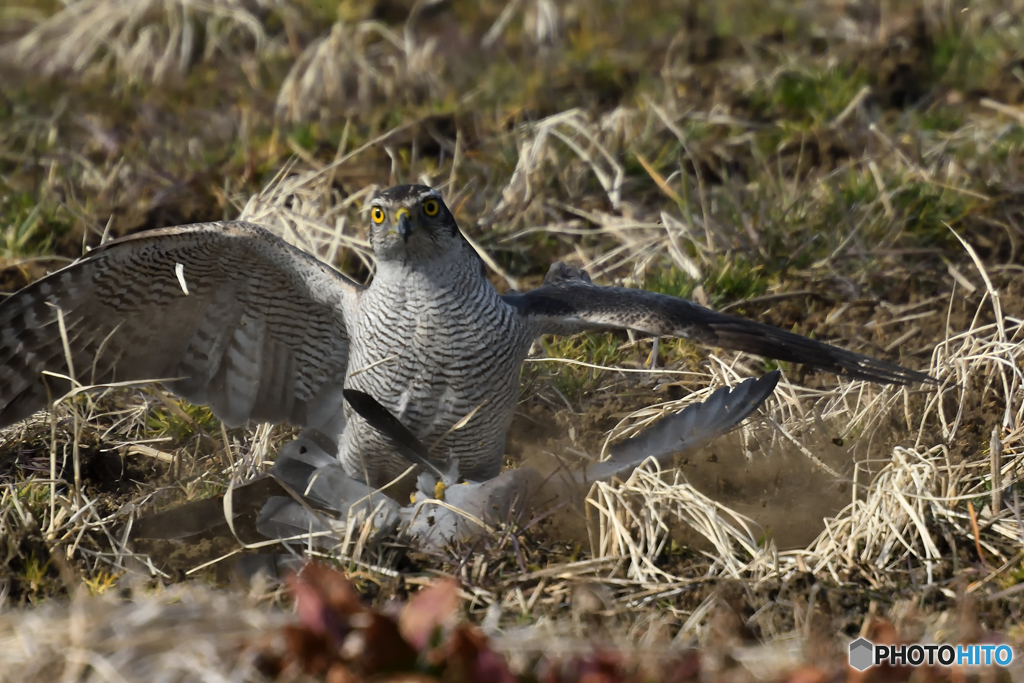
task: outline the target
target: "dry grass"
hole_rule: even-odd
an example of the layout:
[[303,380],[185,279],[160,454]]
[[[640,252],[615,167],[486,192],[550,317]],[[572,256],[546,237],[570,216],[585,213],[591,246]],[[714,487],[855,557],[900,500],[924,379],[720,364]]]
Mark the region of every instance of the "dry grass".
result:
[[0,681],[70,680],[83,681],[137,681],[258,680],[251,653],[245,651],[252,641],[287,620],[287,614],[261,606],[254,598],[184,584],[155,592],[136,591],[130,601],[110,596],[103,598],[83,597],[68,604],[53,603],[30,611],[8,611],[0,614],[0,640],[4,665],[0,671]]
[[[805,550],[781,552],[770,542],[763,544],[749,520],[700,494],[677,473],[670,479],[655,468],[640,469],[622,486],[598,484],[592,502],[599,528],[594,544],[595,556],[628,557],[627,574],[644,586],[679,579],[656,565],[670,539],[670,526],[681,520],[713,544],[709,574],[760,581],[806,571],[829,577],[838,584],[866,580],[873,589],[884,590],[910,583],[931,585],[959,574],[958,547],[976,547],[989,570],[981,581],[972,582],[967,592],[976,591],[1019,563],[1024,531],[1016,487],[1024,461],[1024,344],[1024,320],[1003,317],[1001,324],[980,325],[949,338],[935,350],[932,372],[944,382],[924,394],[925,409],[912,417],[917,424],[917,441],[913,446],[895,448],[888,459],[874,458],[882,470],[865,482],[865,461],[855,464],[852,502],[834,518],[825,520],[823,533]],[[908,389],[901,389],[886,400],[877,397],[863,405],[864,393],[855,387],[799,399],[799,388],[782,386],[779,392],[796,410],[785,415],[776,402],[768,417],[782,434],[802,431],[813,413],[828,421],[839,411],[853,428],[876,423],[884,414],[909,404]],[[993,485],[992,465],[985,460],[954,462],[948,446],[931,444],[937,431],[944,443],[956,443],[964,426],[958,416],[946,414],[943,407],[977,404],[989,393],[1006,410],[992,437],[1000,484]],[[852,406],[836,399],[853,394]],[[757,419],[749,421],[744,429],[757,430]]]
[[[334,24],[327,36],[311,43],[297,59],[281,85],[276,103],[278,114],[290,121],[326,119],[345,111],[387,103],[392,106],[425,101],[440,91],[440,60],[435,56],[436,39],[417,40],[415,33],[416,11],[406,21],[404,32],[399,34],[379,22],[367,21],[354,25],[341,21]],[[428,3],[416,3],[421,9]]]
[[195,62],[209,62],[214,59],[253,59],[270,48],[263,21],[269,12],[287,12],[287,4],[274,0],[216,0],[212,2],[192,2],[184,0],[76,0],[61,11],[42,21],[21,38],[0,52],[0,59],[49,75],[103,75],[109,68],[127,83],[146,81],[158,83],[173,75],[186,75]]

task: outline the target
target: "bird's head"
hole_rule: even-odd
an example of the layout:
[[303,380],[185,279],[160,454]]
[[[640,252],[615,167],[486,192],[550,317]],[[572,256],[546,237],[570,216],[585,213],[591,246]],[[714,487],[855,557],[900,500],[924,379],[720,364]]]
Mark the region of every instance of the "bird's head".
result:
[[452,215],[443,202],[438,191],[424,185],[399,185],[380,192],[369,202],[370,240],[378,260],[403,261],[429,260],[448,253],[457,248],[461,248],[464,240]]

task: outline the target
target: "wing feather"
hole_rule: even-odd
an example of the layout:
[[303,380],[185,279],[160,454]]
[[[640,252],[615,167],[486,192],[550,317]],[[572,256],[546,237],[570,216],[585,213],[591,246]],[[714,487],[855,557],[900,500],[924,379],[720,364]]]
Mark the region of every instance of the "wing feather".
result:
[[[338,402],[347,362],[349,333],[345,324],[346,311],[354,311],[361,287],[331,268],[252,223],[230,222],[191,225],[145,232],[101,246],[82,259],[0,301],[0,429],[46,407],[48,396],[59,397],[70,387],[42,373],[71,374],[83,384],[162,379],[171,391],[193,402],[209,404],[216,415],[232,426],[250,419],[305,425],[309,404],[327,395]],[[62,316],[72,357],[70,368],[58,324]],[[319,406],[319,410],[331,412],[337,407]]]
[[711,346],[750,353],[777,360],[799,363],[856,379],[895,384],[908,384],[935,380],[926,374],[875,358],[846,350],[765,324],[713,311],[683,299],[643,290],[592,285],[585,271],[558,263],[553,266],[543,286],[525,293],[505,295],[503,299],[532,321],[535,334],[573,334],[588,330],[630,329],[656,336],[679,336]]

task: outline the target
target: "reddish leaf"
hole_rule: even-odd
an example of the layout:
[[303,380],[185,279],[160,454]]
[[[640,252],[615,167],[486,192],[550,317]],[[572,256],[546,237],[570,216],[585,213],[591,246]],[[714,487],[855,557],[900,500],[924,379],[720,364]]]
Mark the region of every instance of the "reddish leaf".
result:
[[782,679],[787,683],[827,683],[830,679],[829,675],[820,668],[813,666],[803,666],[791,672]]
[[596,650],[591,654],[583,657],[575,656],[565,662],[548,661],[542,679],[547,683],[573,683],[586,681],[588,683],[623,683],[626,679],[623,656],[616,651]]
[[305,628],[293,626],[285,626],[282,630],[285,642],[284,667],[297,666],[304,672],[311,675],[315,675],[323,673],[334,659],[333,649],[326,635],[312,632]]
[[[364,639],[361,656],[354,662],[360,671],[369,676],[387,672],[408,672],[415,669],[417,662],[417,653],[409,643],[403,638],[398,626],[392,619],[377,613],[371,613],[369,622],[359,635]],[[350,638],[356,637],[354,633]]]
[[491,683],[514,683],[515,679],[509,670],[504,658],[490,649],[487,637],[477,629],[464,623],[457,626],[443,645],[428,653],[428,662],[444,667],[443,680],[453,683],[484,681]]
[[680,657],[665,668],[663,676],[660,678],[667,683],[683,683],[687,681],[695,680],[699,678],[702,670],[702,658],[698,651],[694,650],[683,653]]
[[347,666],[339,662],[335,662],[326,673],[325,680],[326,683],[362,683],[365,679],[354,672]]
[[902,641],[893,625],[887,619],[876,617],[872,617],[866,631],[866,638],[876,644],[898,644]]
[[579,683],[622,683],[625,679],[623,668],[623,657],[617,652],[604,650],[600,650],[584,660],[580,670]]
[[458,582],[450,578],[444,578],[422,589],[416,593],[402,611],[399,621],[401,633],[410,644],[418,650],[422,650],[429,644],[431,637],[437,629],[451,624],[456,619],[461,603]]
[[348,629],[344,628],[345,618],[353,614],[365,612],[355,588],[342,573],[317,563],[309,563],[297,574],[289,576],[288,583],[296,602],[296,610],[300,624],[314,633],[329,635],[333,642],[340,642]]

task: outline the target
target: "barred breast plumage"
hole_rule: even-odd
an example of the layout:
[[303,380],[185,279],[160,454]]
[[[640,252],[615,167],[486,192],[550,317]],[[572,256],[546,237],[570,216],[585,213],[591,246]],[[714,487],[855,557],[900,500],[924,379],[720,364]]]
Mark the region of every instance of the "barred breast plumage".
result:
[[[484,277],[474,253],[459,254],[439,267],[411,268],[405,263],[381,263],[373,284],[361,297],[356,326],[361,332],[352,342],[348,386],[373,395],[441,459],[457,456],[460,473],[474,480],[486,479],[498,473],[504,452],[505,437],[518,396],[518,371],[532,338],[522,318],[502,299]],[[382,441],[379,434],[348,409],[347,428],[341,437],[340,456],[349,474],[380,486],[410,466]],[[468,418],[456,431],[451,428]]]

